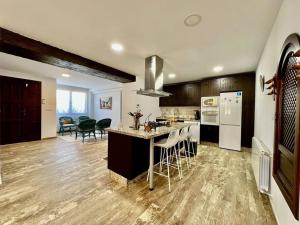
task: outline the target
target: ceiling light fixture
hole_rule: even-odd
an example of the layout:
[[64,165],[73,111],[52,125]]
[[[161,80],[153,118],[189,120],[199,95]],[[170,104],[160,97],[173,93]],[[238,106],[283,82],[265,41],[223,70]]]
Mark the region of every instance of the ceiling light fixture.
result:
[[172,79],[176,77],[176,74],[172,73],[167,76],[171,79]]
[[184,19],[184,24],[188,27],[193,27],[197,25],[201,22],[202,18],[200,15],[196,14],[192,14],[188,16]]
[[62,76],[63,77],[69,78],[71,76],[69,74],[63,73]]
[[221,66],[217,66],[213,68],[213,71],[218,73],[219,72],[223,71],[223,67]]
[[111,47],[115,52],[122,52],[124,49],[123,45],[119,43],[113,43],[112,42]]

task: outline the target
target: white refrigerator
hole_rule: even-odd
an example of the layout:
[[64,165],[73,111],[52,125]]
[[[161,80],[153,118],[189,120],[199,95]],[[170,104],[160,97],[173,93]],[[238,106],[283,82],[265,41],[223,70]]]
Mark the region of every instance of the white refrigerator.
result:
[[219,139],[219,147],[221,148],[239,151],[241,150],[241,136],[242,114],[242,92],[228,92],[220,94],[220,116]]

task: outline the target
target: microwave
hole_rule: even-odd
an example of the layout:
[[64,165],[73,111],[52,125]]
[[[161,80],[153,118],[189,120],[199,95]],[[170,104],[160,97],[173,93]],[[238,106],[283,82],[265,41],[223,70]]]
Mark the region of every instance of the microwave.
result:
[[219,101],[219,96],[211,96],[209,97],[201,97],[201,106],[204,107],[218,107]]

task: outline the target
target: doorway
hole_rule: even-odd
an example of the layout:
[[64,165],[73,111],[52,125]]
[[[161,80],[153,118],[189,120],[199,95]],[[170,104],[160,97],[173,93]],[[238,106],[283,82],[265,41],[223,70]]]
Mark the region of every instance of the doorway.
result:
[[0,76],[0,145],[14,143],[38,140],[42,139],[41,138],[41,82],[23,79],[8,77],[4,76]]

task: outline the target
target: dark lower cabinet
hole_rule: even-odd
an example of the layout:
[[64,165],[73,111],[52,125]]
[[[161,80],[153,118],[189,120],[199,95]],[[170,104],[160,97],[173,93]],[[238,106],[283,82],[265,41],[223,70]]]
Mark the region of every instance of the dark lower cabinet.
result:
[[200,128],[201,142],[207,142],[218,143],[219,141],[219,126],[207,125],[201,125]]
[[41,82],[29,80],[14,78],[10,77],[0,76],[0,145],[21,142],[32,141],[41,139]]

